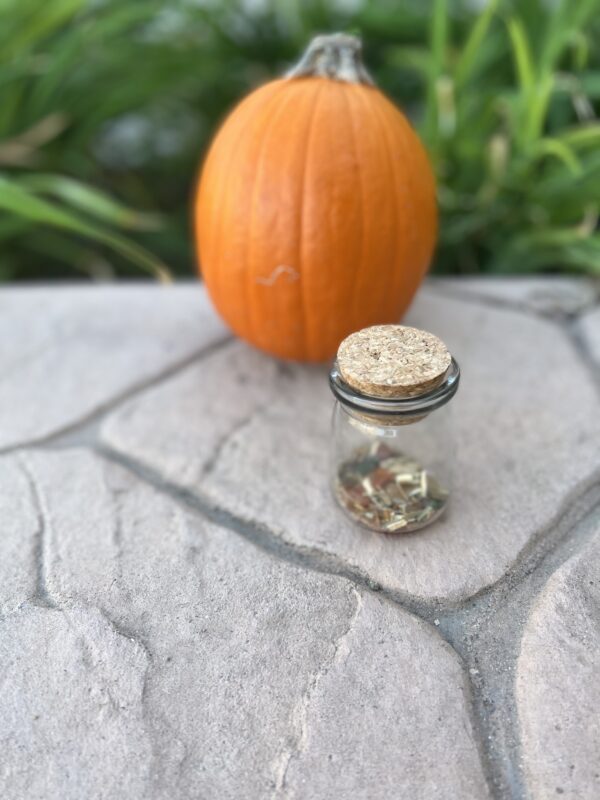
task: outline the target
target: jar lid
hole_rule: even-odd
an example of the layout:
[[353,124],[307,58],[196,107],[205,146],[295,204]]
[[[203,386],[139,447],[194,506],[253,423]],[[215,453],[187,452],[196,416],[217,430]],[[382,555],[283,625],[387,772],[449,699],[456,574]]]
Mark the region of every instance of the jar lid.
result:
[[443,383],[451,366],[452,358],[446,346],[439,338],[428,332],[411,327],[389,324],[365,328],[350,335],[340,343],[337,355],[337,367],[346,384],[361,394],[379,398],[410,398],[430,392]]

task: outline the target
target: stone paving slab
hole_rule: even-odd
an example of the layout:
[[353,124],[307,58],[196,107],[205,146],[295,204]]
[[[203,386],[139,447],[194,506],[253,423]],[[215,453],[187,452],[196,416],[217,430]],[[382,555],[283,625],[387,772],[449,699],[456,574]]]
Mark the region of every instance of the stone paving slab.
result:
[[583,315],[577,323],[576,329],[586,347],[592,361],[600,368],[600,308],[596,308]]
[[407,322],[440,335],[460,361],[463,372],[462,385],[453,405],[455,436],[455,494],[448,515],[436,525],[411,536],[385,537],[362,530],[345,519],[331,501],[327,473],[327,454],[332,401],[324,369],[289,366],[276,370],[273,361],[239,342],[119,408],[106,422],[101,435],[107,444],[148,465],[173,482],[184,485],[242,517],[261,524],[294,545],[315,548],[336,557],[388,589],[427,600],[462,600],[498,580],[538,532],[551,523],[571,491],[597,467],[600,420],[594,384],[567,338],[553,323],[514,311],[476,305],[425,290],[419,294]]
[[226,330],[213,312],[204,293],[186,286],[161,287],[149,285],[114,285],[101,287],[33,288],[9,288],[0,290],[0,449],[48,436],[77,422],[158,373],[223,338]]
[[26,600],[35,592],[36,575],[35,562],[39,531],[39,517],[36,510],[30,478],[23,465],[21,458],[17,456],[0,457],[0,615],[7,613]]
[[407,321],[440,334],[462,362],[464,382],[454,403],[458,484],[448,517],[420,534],[395,538],[361,532],[336,511],[327,488],[326,458],[331,402],[325,369],[278,363],[230,338],[211,310],[201,286],[0,290],[0,367],[0,448],[14,450],[0,457],[0,797],[12,800],[247,798],[466,798],[470,800],[544,800],[557,796],[594,800],[598,795],[598,661],[599,435],[600,315],[589,281],[496,281],[433,281],[421,291]]
[[[0,796],[54,798],[322,797],[325,786],[337,786],[336,772],[350,758],[353,768],[345,768],[337,797],[387,798],[399,784],[414,798],[488,797],[470,717],[468,691],[458,658],[433,628],[376,596],[363,597],[346,579],[315,573],[272,558],[238,536],[190,514],[125,471],[83,450],[70,449],[22,454],[36,491],[43,521],[42,568],[37,594],[0,621],[0,667],[4,682],[0,702]],[[89,499],[82,517],[81,497]]]
[[0,622],[0,664],[2,668],[2,690],[0,697],[0,790],[6,800],[25,798],[33,800],[78,800],[88,798],[144,798],[152,754],[152,744],[145,730],[142,699],[147,662],[144,650],[132,640],[119,635],[98,610],[77,604],[61,610],[25,604]]
[[286,767],[285,782],[286,796],[303,800],[321,800],[326,797],[347,798],[374,798],[409,797],[413,800],[445,800],[450,797],[486,799],[490,796],[483,776],[474,763],[474,733],[470,720],[465,718],[464,704],[469,702],[466,682],[456,655],[439,636],[409,615],[399,617],[395,608],[381,599],[367,595],[361,602],[353,623],[328,669],[313,682],[298,714],[301,720],[298,746]]
[[566,800],[594,800],[600,796],[600,717],[598,713],[598,700],[600,696],[600,516],[595,539],[554,573],[535,602],[522,638],[516,682],[516,693],[522,732],[525,772],[533,798],[560,797]]
[[481,277],[456,277],[447,279],[439,278],[432,282],[440,291],[447,291],[457,298],[478,299],[497,305],[511,306],[542,315],[552,317],[578,314],[595,305],[600,297],[600,282],[587,279],[558,276],[544,277],[485,276]]

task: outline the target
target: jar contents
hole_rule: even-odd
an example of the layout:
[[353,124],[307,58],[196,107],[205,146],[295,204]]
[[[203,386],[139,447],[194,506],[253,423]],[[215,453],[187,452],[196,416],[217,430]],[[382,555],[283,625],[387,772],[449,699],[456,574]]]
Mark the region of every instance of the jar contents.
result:
[[412,458],[376,440],[370,445],[357,449],[350,458],[338,466],[334,489],[339,502],[354,519],[363,525],[377,531],[396,532],[407,532],[416,530],[434,521],[444,511],[448,498],[448,492],[440,486],[435,477]]

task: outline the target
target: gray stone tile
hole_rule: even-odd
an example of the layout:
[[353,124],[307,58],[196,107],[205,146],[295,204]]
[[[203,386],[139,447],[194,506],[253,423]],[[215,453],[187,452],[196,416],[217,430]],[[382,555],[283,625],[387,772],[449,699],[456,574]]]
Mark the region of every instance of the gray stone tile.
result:
[[44,516],[44,575],[49,608],[24,605],[0,623],[0,649],[4,687],[0,697],[0,794],[13,800],[42,797],[219,798],[315,797],[384,798],[400,784],[410,797],[488,797],[468,714],[469,700],[457,657],[434,631],[393,605],[369,595],[363,598],[345,579],[313,573],[272,558],[242,538],[191,515],[117,466],[79,449],[24,454]]
[[37,549],[40,523],[38,511],[26,465],[22,457],[17,455],[0,457],[0,615],[8,613],[35,594],[38,556]]
[[165,287],[149,285],[75,288],[9,288],[0,290],[0,370],[2,385],[0,393],[0,449],[47,436],[80,420],[133,387],[226,335],[224,327],[217,319],[201,287],[185,286]]
[[530,614],[522,639],[516,679],[516,691],[522,737],[523,762],[527,782],[534,800],[560,796],[566,800],[594,800],[600,796],[600,719],[598,713],[600,691],[600,525],[595,539],[554,573],[537,599]]
[[392,797],[406,797],[412,800],[445,800],[449,798],[488,798],[489,793],[475,753],[474,734],[466,709],[468,691],[456,655],[440,637],[421,622],[408,615],[398,616],[396,608],[372,595],[365,595],[346,634],[338,640],[335,654],[327,668],[316,674],[296,710],[296,737],[293,747],[282,755],[280,781],[283,797],[320,800],[325,797],[348,798],[362,797],[385,800]]
[[274,360],[237,342],[232,343],[212,354],[162,385],[131,400],[109,417],[102,427],[102,440],[124,452],[137,453],[142,442],[144,460],[153,465],[159,465],[164,476],[189,486],[196,486],[218,456],[220,446],[235,431],[248,424],[253,415],[272,403],[272,399],[286,389],[290,381],[287,375],[289,370]]
[[430,279],[431,287],[450,292],[459,300],[462,294],[465,298],[481,299],[492,303],[507,303],[531,312],[551,317],[578,314],[598,302],[600,295],[600,285],[591,279],[559,276],[532,277],[498,276],[500,277],[484,276],[480,277],[455,277],[446,279],[434,277]]
[[577,330],[593,361],[600,369],[600,307],[583,315],[577,323]]
[[[326,370],[293,365],[274,371],[272,361],[237,342],[227,349],[202,365],[123,406],[107,423],[103,433],[105,441],[244,518],[266,525],[277,535],[298,546],[317,548],[342,560],[389,588],[428,600],[460,600],[495,582],[503,575],[534,535],[550,523],[571,491],[597,466],[597,442],[600,429],[594,386],[566,338],[554,324],[522,313],[454,300],[426,288],[419,295],[406,321],[442,336],[459,360],[464,373],[461,389],[452,404],[456,442],[454,454],[456,487],[448,515],[435,525],[417,534],[390,538],[363,531],[346,520],[333,504],[328,489],[327,458],[332,401],[327,384]],[[243,364],[249,365],[252,376],[247,394],[238,379]],[[195,411],[190,411],[190,397],[198,398]]]
[[144,681],[148,664],[145,652],[137,643],[119,634],[98,610],[75,604],[64,610],[37,607],[27,604],[0,621],[0,666],[2,678],[0,697],[0,795],[8,800],[80,800],[84,798],[146,798],[151,757],[151,741],[145,729],[143,702]]

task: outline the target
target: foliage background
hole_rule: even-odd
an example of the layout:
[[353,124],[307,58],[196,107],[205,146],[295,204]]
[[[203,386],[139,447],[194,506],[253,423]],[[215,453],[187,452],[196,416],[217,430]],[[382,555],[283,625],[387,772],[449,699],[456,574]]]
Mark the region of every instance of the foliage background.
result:
[[229,0],[0,0],[0,280],[132,276],[144,269],[160,275],[166,266],[178,276],[194,272],[188,205],[201,155],[225,112],[251,88],[288,68],[314,33],[343,30],[362,34],[368,67],[382,88],[404,108],[423,135],[438,174],[442,229],[435,270],[447,272],[523,272],[537,270],[569,270],[600,274],[600,235],[597,227],[600,191],[600,0],[431,0],[311,0],[270,2]]

